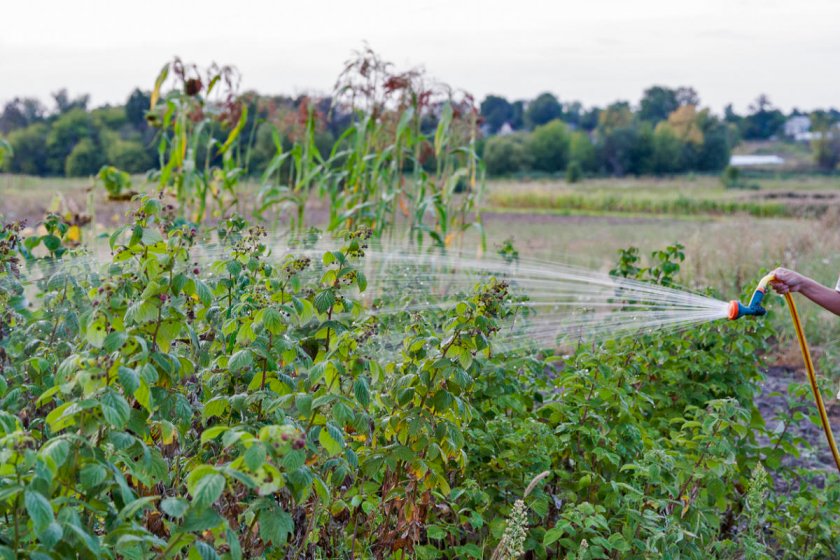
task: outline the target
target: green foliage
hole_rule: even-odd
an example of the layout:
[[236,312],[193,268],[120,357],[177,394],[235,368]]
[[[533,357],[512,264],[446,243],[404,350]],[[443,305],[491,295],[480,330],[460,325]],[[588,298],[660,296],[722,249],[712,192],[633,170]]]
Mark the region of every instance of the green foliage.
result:
[[508,175],[530,170],[533,164],[533,156],[528,148],[528,136],[519,133],[506,136],[495,136],[487,140],[484,149],[484,159],[489,175]]
[[108,194],[108,198],[114,200],[121,200],[131,196],[130,190],[131,186],[131,178],[128,173],[113,166],[103,166],[99,171],[96,178],[101,181]]
[[87,176],[95,174],[102,164],[102,160],[101,149],[96,146],[92,140],[87,137],[77,142],[65,160],[65,175],[70,177],[83,176]]
[[[130,224],[111,235],[112,259],[102,268],[62,255],[67,225],[52,216],[45,237],[21,239],[19,226],[0,230],[0,365],[0,454],[0,546],[6,556],[169,558],[181,557],[482,558],[494,551],[499,558],[707,557],[778,556],[803,549],[828,558],[840,551],[836,476],[823,485],[792,483],[808,476],[782,467],[780,457],[801,445],[787,430],[767,432],[752,400],[761,376],[754,353],[770,333],[764,321],[710,324],[679,335],[642,334],[632,339],[566,349],[561,357],[536,347],[505,353],[494,349],[494,333],[503,319],[530,320],[507,270],[478,284],[452,308],[371,316],[363,299],[368,229],[343,234],[335,250],[285,255],[271,257],[264,230],[236,218],[221,222],[215,232],[221,246],[207,262],[196,260],[199,231],[178,225],[175,214],[155,199],[144,199]],[[623,252],[614,274],[675,286],[685,254],[676,244],[654,253],[646,263],[636,249]],[[763,477],[760,460],[776,480],[787,480],[790,494],[781,494]],[[405,303],[398,289],[373,304],[401,308]],[[19,272],[23,269],[42,272],[32,284]],[[47,261],[34,256],[40,244],[50,250]]]
[[566,173],[566,181],[571,184],[577,183],[582,179],[583,175],[582,167],[578,160],[574,160],[567,166]]
[[48,126],[43,123],[36,123],[25,128],[14,130],[8,136],[7,140],[16,156],[5,163],[5,169],[11,172],[32,175],[42,175],[47,173],[47,137],[49,130]]
[[524,115],[527,126],[532,129],[558,119],[562,116],[562,107],[555,95],[546,92],[539,95],[527,104]]
[[4,163],[8,161],[12,158],[13,154],[13,150],[11,144],[4,138],[0,137],[0,168],[4,168]]
[[569,158],[569,149],[570,141],[568,127],[561,120],[554,120],[539,126],[529,135],[528,148],[533,157],[532,167],[536,170],[551,173],[557,172],[565,169]]

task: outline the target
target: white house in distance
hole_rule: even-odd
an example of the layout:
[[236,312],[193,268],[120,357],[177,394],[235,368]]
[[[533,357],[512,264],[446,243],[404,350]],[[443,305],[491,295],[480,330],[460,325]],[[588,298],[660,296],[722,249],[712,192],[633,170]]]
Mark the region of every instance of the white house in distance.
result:
[[785,123],[784,128],[784,135],[797,141],[810,141],[813,137],[813,133],[810,132],[810,118],[805,115],[798,115],[789,118]]

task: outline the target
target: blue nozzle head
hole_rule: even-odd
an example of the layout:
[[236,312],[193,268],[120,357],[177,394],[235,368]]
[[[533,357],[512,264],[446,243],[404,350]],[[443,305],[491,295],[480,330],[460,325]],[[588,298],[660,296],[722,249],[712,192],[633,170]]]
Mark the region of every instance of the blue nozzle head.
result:
[[728,316],[730,320],[734,320],[744,316],[762,316],[766,314],[766,311],[760,304],[765,294],[764,290],[758,288],[753,295],[748,306],[745,306],[741,303],[735,300],[730,302]]

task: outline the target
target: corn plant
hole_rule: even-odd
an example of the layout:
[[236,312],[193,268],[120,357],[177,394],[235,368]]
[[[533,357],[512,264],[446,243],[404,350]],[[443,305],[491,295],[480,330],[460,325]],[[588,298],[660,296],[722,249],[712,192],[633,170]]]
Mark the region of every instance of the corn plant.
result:
[[[233,67],[212,65],[202,73],[194,64],[186,64],[177,58],[164,66],[156,79],[147,116],[149,123],[161,129],[158,150],[160,170],[152,174],[163,192],[171,192],[177,200],[180,216],[199,223],[206,218],[210,199],[216,203],[215,216],[223,216],[238,202],[236,186],[245,172],[237,147],[248,116],[247,105],[237,98],[238,74]],[[226,129],[226,135],[220,133]]]

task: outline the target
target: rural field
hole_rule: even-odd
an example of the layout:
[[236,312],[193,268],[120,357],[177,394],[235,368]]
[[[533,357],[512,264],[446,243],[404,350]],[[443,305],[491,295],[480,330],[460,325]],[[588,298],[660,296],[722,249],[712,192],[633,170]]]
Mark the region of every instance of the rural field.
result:
[[[647,91],[674,101],[664,113],[614,103],[585,132],[584,113],[538,122],[533,99],[527,129],[496,135],[472,97],[429,87],[419,71],[399,73],[367,49],[344,67],[333,99],[266,99],[237,93],[231,67],[198,68],[176,59],[164,67],[150,91],[135,91],[126,105],[87,110],[85,101],[11,131],[0,147],[8,171],[0,181],[0,557],[136,559],[411,559],[840,558],[840,465],[822,431],[839,420],[840,322],[796,295],[828,411],[819,416],[796,333],[781,297],[747,305],[759,280],[778,266],[792,268],[832,287],[840,271],[840,177],[830,169],[816,169],[807,144],[784,147],[791,163],[778,171],[743,172],[728,165],[732,145],[760,156],[766,144],[738,142],[737,134],[771,137],[761,126],[778,116],[761,104],[751,115],[723,121],[700,107],[693,89]],[[629,157],[621,142],[647,150]]]

